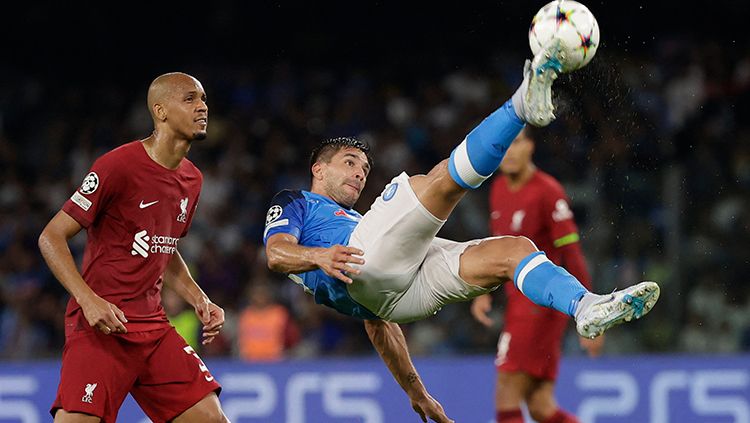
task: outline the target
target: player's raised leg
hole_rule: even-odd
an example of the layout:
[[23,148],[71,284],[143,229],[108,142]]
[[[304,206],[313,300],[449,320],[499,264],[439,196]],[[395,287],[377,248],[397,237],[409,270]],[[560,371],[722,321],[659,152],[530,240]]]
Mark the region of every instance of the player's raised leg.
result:
[[552,101],[552,85],[561,70],[559,42],[554,42],[537,54],[532,62],[527,61],[524,68],[524,80],[512,97],[471,131],[463,141],[454,149],[449,158],[438,164],[426,175],[415,175],[410,178],[410,183],[419,200],[426,209],[439,219],[446,219],[467,190],[477,188],[496,171],[512,141],[527,123],[537,126],[546,126],[555,119]]
[[602,334],[606,330],[615,325],[641,317],[650,311],[658,299],[660,290],[655,282],[643,282],[608,295],[598,295],[590,292],[572,275],[562,267],[555,265],[526,237],[500,237],[485,239],[479,244],[468,247],[460,257],[459,275],[467,283],[485,288],[492,288],[512,278],[516,287],[535,304],[555,309],[576,319],[578,332],[583,336],[592,338]]

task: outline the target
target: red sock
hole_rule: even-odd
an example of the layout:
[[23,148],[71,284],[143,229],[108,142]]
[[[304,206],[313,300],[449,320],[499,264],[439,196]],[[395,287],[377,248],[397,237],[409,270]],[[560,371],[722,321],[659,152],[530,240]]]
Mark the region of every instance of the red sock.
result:
[[566,412],[559,408],[552,416],[542,422],[543,423],[579,423],[578,419],[574,416]]
[[524,423],[524,420],[522,412],[520,409],[515,409],[516,410],[498,411],[496,413],[496,423]]

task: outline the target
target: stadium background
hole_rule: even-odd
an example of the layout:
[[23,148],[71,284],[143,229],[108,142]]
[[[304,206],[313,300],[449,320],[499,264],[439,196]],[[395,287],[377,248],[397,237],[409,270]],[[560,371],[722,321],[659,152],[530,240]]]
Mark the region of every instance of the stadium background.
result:
[[[205,174],[203,192],[191,232],[179,245],[202,288],[228,312],[224,339],[198,351],[210,363],[241,363],[237,324],[257,286],[266,286],[291,318],[284,357],[291,360],[324,359],[346,364],[374,354],[360,324],[315,305],[294,283],[267,272],[260,247],[265,213],[270,197],[281,188],[308,187],[308,153],[324,137],[354,134],[374,144],[375,166],[358,208],[362,212],[396,171],[424,172],[443,156],[479,121],[510,95],[520,80],[522,60],[529,55],[526,33],[531,17],[545,1],[406,6],[395,2],[318,4],[218,2],[200,7],[111,5],[86,7],[60,3],[18,4],[7,12],[0,76],[0,357],[7,366],[56,362],[63,343],[62,318],[67,294],[46,269],[35,244],[42,227],[77,187],[96,156],[124,142],[148,135],[151,125],[144,102],[147,85],[158,74],[179,69],[200,78],[209,96],[209,139],[194,146],[189,156]],[[537,144],[536,163],[562,181],[570,194],[596,290],[602,293],[646,278],[661,282],[664,297],[647,319],[609,331],[604,353],[618,364],[636,357],[682,360],[686,355],[700,357],[687,367],[729,359],[750,364],[750,144],[750,62],[743,1],[716,1],[697,10],[678,2],[586,2],[599,20],[603,42],[590,66],[561,78],[555,86],[560,117]],[[470,318],[467,303],[445,307],[435,318],[405,326],[413,355],[459,362],[465,357],[486,357],[486,396],[491,394],[491,358],[498,331],[487,331]],[[487,235],[486,189],[469,194],[440,235],[462,240]],[[571,330],[565,346],[566,360],[588,367]],[[741,372],[738,399],[750,398],[750,374]],[[745,421],[742,413],[721,416],[721,409],[712,421]],[[73,253],[80,259],[86,235],[80,235],[73,241]],[[179,301],[169,306],[172,317],[181,313]]]

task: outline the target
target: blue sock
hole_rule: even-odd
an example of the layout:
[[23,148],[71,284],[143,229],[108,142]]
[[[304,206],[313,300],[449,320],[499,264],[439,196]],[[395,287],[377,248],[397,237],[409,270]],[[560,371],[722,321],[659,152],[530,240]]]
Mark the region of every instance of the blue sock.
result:
[[449,163],[449,171],[452,178],[457,184],[467,189],[480,187],[481,183],[492,175],[500,164],[509,146],[524,126],[524,122],[519,118],[515,111],[512,100],[508,100],[505,104],[491,114],[469,133],[462,143],[454,149],[450,156]]
[[516,268],[514,279],[515,286],[528,298],[537,305],[553,308],[563,313],[573,317],[580,300],[588,291],[578,280],[563,268],[552,263],[543,252],[539,251],[531,254],[522,260]]

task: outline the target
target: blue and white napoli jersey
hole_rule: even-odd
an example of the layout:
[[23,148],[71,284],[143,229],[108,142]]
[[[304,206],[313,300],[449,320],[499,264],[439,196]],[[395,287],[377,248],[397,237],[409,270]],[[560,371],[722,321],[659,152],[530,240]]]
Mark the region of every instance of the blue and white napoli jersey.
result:
[[[302,190],[285,190],[278,193],[273,199],[267,214],[263,242],[266,243],[269,237],[277,233],[286,233],[296,237],[300,246],[329,248],[334,245],[347,245],[352,232],[363,216],[356,211],[343,207],[328,197]],[[344,314],[364,319],[378,319],[374,314],[353,300],[349,294],[344,283],[327,275],[320,268],[306,273],[288,275],[292,280],[302,285],[306,291],[314,296],[316,303],[329,306]]]

